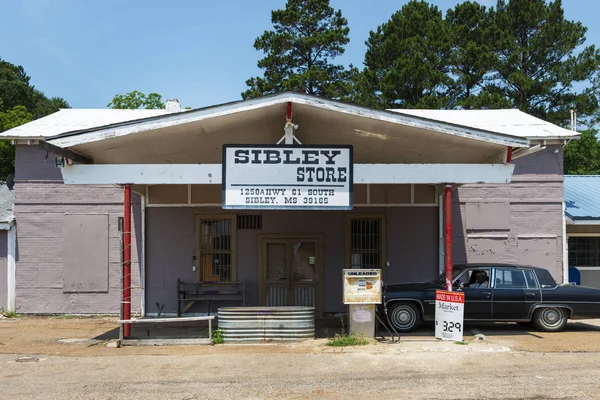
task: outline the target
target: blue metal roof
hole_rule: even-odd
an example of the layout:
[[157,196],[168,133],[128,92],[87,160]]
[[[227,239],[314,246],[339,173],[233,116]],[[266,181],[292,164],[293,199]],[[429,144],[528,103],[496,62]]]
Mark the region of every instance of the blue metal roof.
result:
[[565,215],[573,220],[600,220],[600,175],[564,175],[564,185]]

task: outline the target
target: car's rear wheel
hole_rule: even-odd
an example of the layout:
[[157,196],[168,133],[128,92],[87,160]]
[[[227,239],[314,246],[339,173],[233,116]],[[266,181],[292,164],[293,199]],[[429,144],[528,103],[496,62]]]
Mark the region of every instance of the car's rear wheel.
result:
[[561,308],[555,307],[546,307],[535,310],[534,316],[533,320],[536,327],[542,331],[553,332],[563,330],[567,323],[568,317],[566,310]]
[[420,321],[420,313],[415,304],[404,302],[396,302],[391,305],[388,316],[389,320],[393,327],[397,332],[409,332],[416,328]]

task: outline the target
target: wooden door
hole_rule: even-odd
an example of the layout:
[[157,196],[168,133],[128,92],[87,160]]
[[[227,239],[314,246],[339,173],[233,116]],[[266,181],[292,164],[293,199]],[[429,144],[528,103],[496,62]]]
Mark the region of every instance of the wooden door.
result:
[[267,306],[307,306],[314,307],[317,315],[321,314],[322,248],[322,241],[320,237],[310,236],[294,237],[262,236],[260,242],[260,282],[259,286],[260,294],[260,304]]

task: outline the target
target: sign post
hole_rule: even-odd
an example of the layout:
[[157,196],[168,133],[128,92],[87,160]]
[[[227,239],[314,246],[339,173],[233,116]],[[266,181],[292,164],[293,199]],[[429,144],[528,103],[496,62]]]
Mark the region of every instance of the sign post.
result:
[[463,332],[464,326],[463,322],[464,316],[464,293],[460,292],[455,292],[436,290],[435,321],[435,336],[437,339],[463,342]]
[[343,283],[344,303],[349,305],[348,321],[349,325],[349,333],[372,338],[375,336],[375,305],[382,303],[381,273],[381,269],[343,269],[343,276],[344,278]]
[[351,210],[353,206],[353,146],[316,145],[312,146],[272,145],[223,145],[222,205],[223,209],[260,209]]

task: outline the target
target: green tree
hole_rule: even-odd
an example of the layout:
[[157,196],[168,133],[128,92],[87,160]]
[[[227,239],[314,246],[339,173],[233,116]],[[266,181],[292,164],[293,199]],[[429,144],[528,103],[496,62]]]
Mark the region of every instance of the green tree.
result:
[[422,0],[411,0],[392,16],[389,21],[378,27],[376,31],[371,31],[367,43],[367,49],[364,62],[365,68],[358,79],[358,89],[361,93],[357,96],[361,102],[385,108],[444,108],[448,105],[447,88],[451,81],[449,64],[452,45],[449,27],[442,17],[442,13],[437,7]]
[[485,89],[486,84],[491,78],[491,74],[495,59],[493,48],[493,38],[494,30],[490,12],[482,5],[476,2],[466,1],[456,5],[454,9],[447,10],[445,18],[449,25],[452,43],[452,47],[449,59],[450,72],[454,78],[450,83],[449,93],[451,102],[449,106],[453,108],[459,107],[464,109],[479,108],[495,104],[499,106],[507,105],[507,101],[502,101],[501,96],[495,96]]
[[581,136],[579,140],[570,141],[565,148],[564,155],[564,173],[569,175],[573,174],[577,175],[600,174],[600,143],[597,136],[598,131],[594,129],[589,129],[581,132]]
[[495,52],[497,57],[494,67],[496,81],[489,87],[490,91],[499,93],[508,100],[512,106],[546,120],[563,125],[570,119],[569,110],[575,108],[583,119],[590,116],[598,111],[598,102],[591,89],[575,90],[574,83],[588,83],[598,70],[600,54],[594,45],[584,47],[586,28],[581,23],[565,19],[561,0],[552,1],[547,3],[543,0],[498,0],[497,9],[492,11],[492,16],[496,30]]
[[343,66],[333,64],[332,59],[344,53],[344,46],[349,42],[347,22],[340,10],[336,11],[329,5],[329,0],[288,0],[284,9],[274,10],[271,15],[273,30],[266,31],[256,39],[254,45],[255,49],[263,51],[265,55],[257,64],[264,72],[264,76],[251,78],[246,81],[248,88],[241,96],[245,99],[288,91],[295,91],[335,99],[344,98],[351,90],[351,75]]
[[[23,67],[12,64],[0,58],[0,133],[10,129],[55,112],[62,108],[69,108],[69,104],[64,99],[56,97],[49,98],[30,84],[30,78]],[[0,140],[0,180],[4,180],[9,174],[14,173],[15,155],[15,147],[9,140]]]
[[114,109],[164,109],[165,105],[162,101],[162,96],[154,92],[147,95],[139,91],[135,90],[123,95],[119,94],[115,95],[107,107]]

